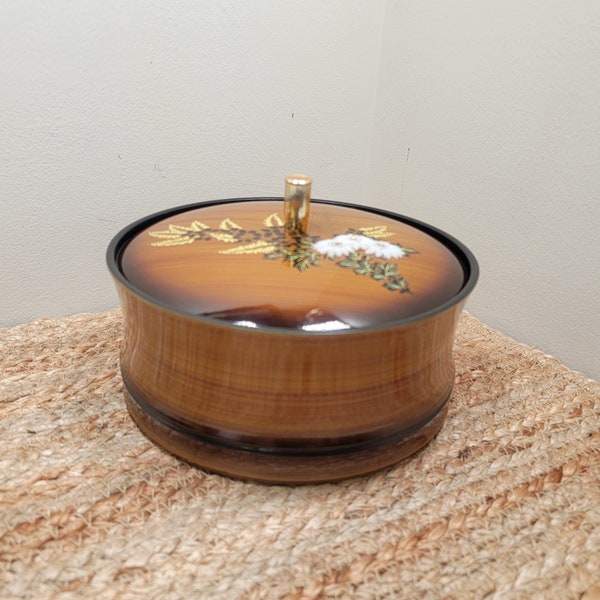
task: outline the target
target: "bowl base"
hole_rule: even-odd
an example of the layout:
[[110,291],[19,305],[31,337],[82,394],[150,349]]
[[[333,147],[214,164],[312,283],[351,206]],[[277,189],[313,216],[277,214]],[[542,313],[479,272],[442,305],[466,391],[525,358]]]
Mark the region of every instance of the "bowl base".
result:
[[365,475],[393,465],[417,451],[431,440],[441,428],[447,412],[447,403],[426,423],[399,439],[366,449],[351,450],[335,454],[285,455],[263,451],[251,451],[208,442],[170,427],[144,410],[125,388],[124,393],[125,403],[130,415],[143,434],[154,443],[181,459],[206,470],[235,478],[274,484],[309,484],[330,482]]

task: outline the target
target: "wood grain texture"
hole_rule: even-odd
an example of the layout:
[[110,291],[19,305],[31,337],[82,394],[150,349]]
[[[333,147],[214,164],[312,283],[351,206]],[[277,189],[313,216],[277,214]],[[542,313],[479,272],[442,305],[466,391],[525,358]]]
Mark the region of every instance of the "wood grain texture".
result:
[[[285,334],[277,331],[247,329],[190,318],[145,301],[126,288],[120,288],[125,321],[125,331],[121,362],[124,382],[133,398],[157,420],[188,436],[179,435],[177,443],[165,439],[164,430],[136,420],[150,438],[202,466],[219,470],[218,466],[192,456],[186,446],[195,446],[197,439],[254,454],[257,461],[264,459],[265,450],[274,455],[313,455],[313,473],[303,472],[307,482],[339,478],[338,469],[326,470],[319,456],[341,451],[352,462],[354,453],[417,434],[442,408],[451,392],[454,372],[452,350],[455,325],[461,306],[457,306],[428,319],[389,329],[328,335]],[[280,481],[299,481],[292,462],[288,474],[279,474]],[[264,473],[261,478],[272,481],[275,477]],[[406,455],[405,448],[398,451],[398,459]],[[363,463],[366,472],[374,467]]]

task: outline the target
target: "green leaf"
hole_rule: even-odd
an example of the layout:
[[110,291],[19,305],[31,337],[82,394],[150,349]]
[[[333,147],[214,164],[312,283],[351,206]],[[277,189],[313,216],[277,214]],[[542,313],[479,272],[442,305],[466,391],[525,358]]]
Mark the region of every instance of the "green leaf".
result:
[[299,244],[301,248],[307,251],[312,251],[313,242],[310,238],[304,237],[300,240]]
[[284,257],[285,253],[280,250],[273,252],[264,255],[264,258],[268,260],[278,260]]
[[384,265],[384,267],[383,271],[386,277],[386,278],[393,277],[397,275],[397,265],[393,263],[388,263]]
[[359,264],[355,261],[354,261],[347,259],[343,259],[337,263],[340,267],[344,268],[355,269],[359,267]]
[[385,288],[392,291],[400,291],[401,293],[408,292],[409,290],[408,282],[404,278],[400,277],[387,282],[384,285]]

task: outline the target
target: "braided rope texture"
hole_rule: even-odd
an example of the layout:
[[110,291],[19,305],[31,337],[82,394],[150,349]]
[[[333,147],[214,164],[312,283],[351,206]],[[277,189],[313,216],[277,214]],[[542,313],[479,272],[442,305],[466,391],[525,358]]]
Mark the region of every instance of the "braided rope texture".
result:
[[600,599],[600,384],[566,368],[554,358],[509,339],[465,312],[460,318],[455,346],[456,382],[446,423],[430,445],[396,466],[368,477],[332,484],[294,487],[269,486],[229,479],[194,468],[157,448],[136,429],[124,407],[118,359],[122,328],[120,310],[43,320],[0,330],[0,598],[63,599],[261,599],[296,600],[325,598],[356,599]]

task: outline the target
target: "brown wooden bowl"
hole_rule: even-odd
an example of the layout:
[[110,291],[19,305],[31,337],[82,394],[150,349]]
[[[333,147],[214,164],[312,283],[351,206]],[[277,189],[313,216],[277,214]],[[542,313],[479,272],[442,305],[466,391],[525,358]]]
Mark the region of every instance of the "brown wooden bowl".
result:
[[449,235],[416,220],[377,209],[313,199],[308,229],[290,229],[281,217],[282,198],[242,198],[199,203],[157,213],[128,226],[113,239],[106,256],[121,299],[125,323],[121,362],[127,408],[136,423],[151,440],[187,461],[219,473],[267,482],[300,483],[329,481],[360,475],[394,464],[427,443],[441,427],[454,380],[452,348],[457,319],[479,275],[476,260],[468,249]]

